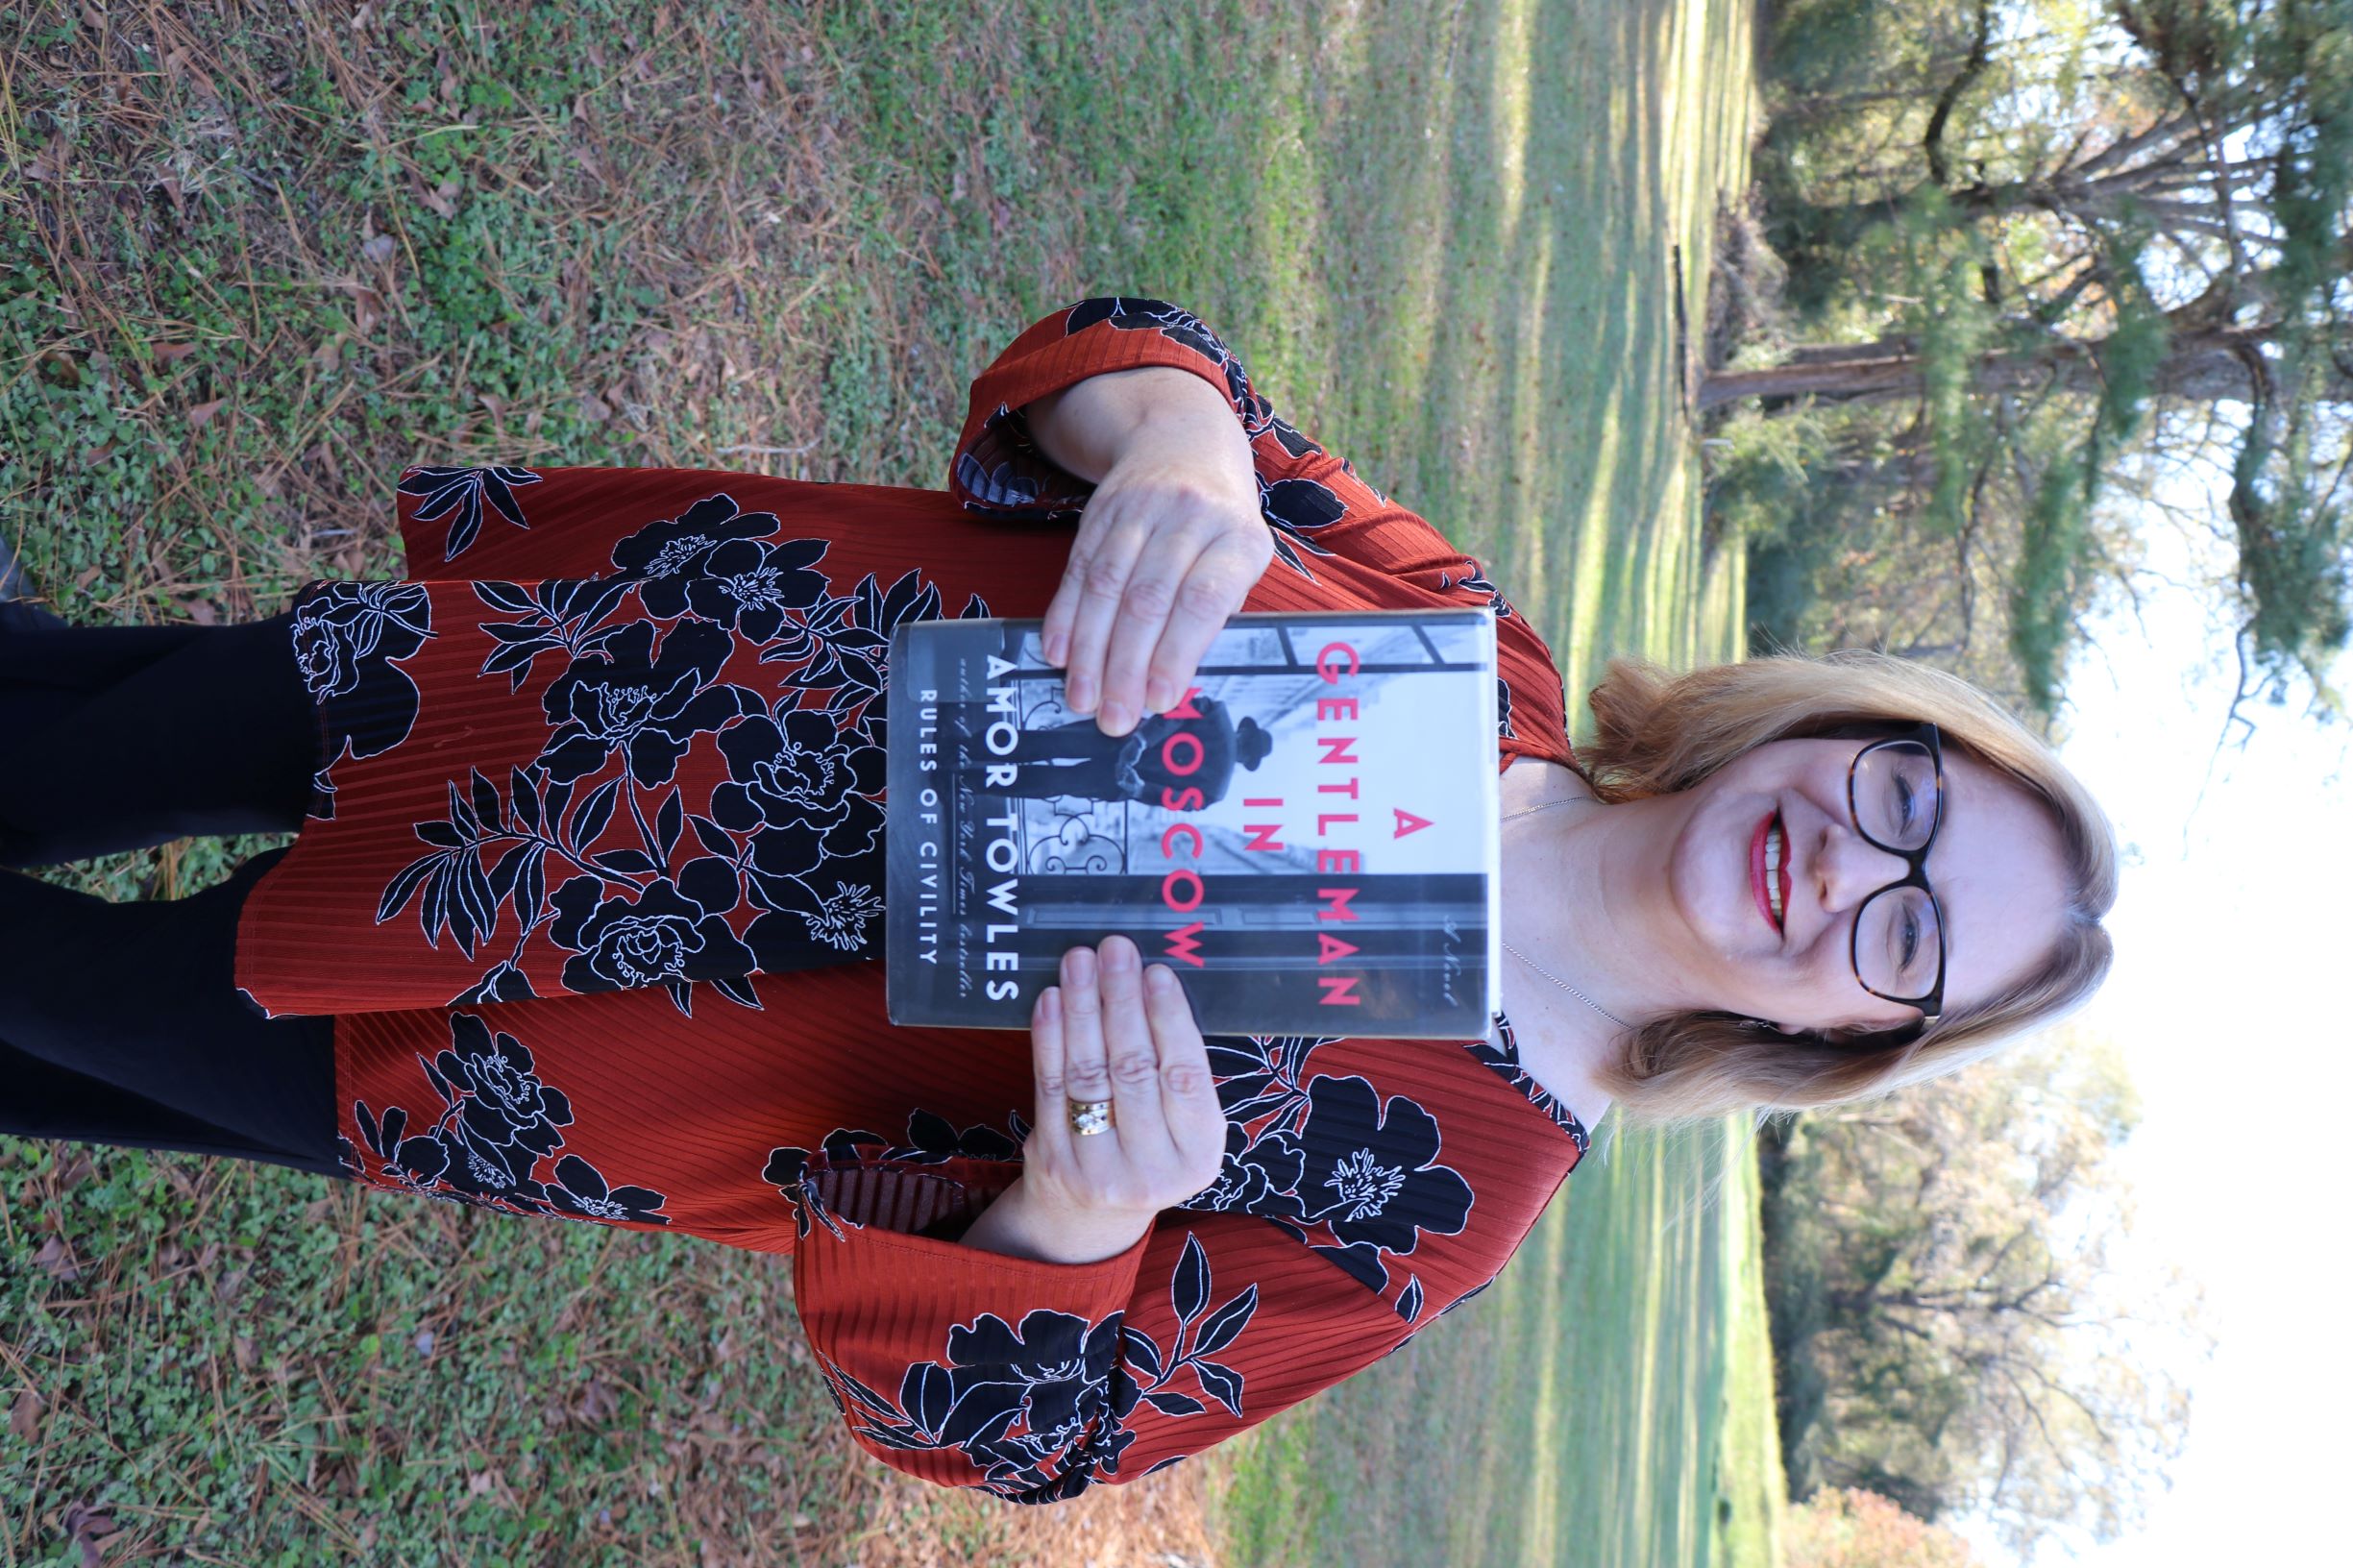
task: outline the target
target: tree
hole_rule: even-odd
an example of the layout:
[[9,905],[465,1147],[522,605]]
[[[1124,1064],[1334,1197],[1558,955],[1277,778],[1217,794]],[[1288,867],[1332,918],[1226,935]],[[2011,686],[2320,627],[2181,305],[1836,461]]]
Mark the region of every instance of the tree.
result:
[[2179,1361],[2150,1354],[2152,1336],[2178,1335],[2191,1355],[2207,1349],[2196,1293],[2177,1278],[2149,1283],[2121,1272],[2110,1250],[2131,1224],[2131,1198],[2109,1157],[2138,1115],[2116,1049],[2072,1031],[2021,1054],[1875,1101],[1808,1114],[1769,1143],[1766,1255],[1785,1461],[1793,1498],[1834,1486],[1865,1487],[1930,1522],[1961,1509],[1983,1509],[2022,1556],[2041,1536],[2065,1528],[2110,1539],[2133,1525],[2183,1442],[2188,1402]]
[[1966,1539],[1908,1513],[1884,1496],[1853,1488],[1828,1487],[1790,1511],[1782,1568],[1980,1568]]
[[1904,474],[1910,509],[1935,536],[2014,535],[2005,634],[2027,699],[2047,712],[2094,575],[2122,568],[2094,538],[2093,505],[2158,411],[2226,407],[2233,429],[2226,508],[2240,561],[2234,594],[2253,665],[2275,688],[2299,672],[2331,703],[2321,667],[2353,630],[2353,527],[2342,489],[2353,448],[2353,0],[2104,0],[2098,27],[2072,27],[2060,1],[1795,0],[1776,20],[1775,125],[1758,159],[1770,239],[1786,263],[1805,342],[1709,374],[1697,396],[1702,410],[1908,410],[1926,463]]

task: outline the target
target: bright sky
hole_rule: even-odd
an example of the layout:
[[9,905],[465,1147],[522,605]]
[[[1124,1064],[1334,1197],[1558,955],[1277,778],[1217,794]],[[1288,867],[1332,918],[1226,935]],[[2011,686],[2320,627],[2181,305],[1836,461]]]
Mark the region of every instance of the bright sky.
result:
[[[2224,751],[2198,803],[2237,667],[2206,600],[2169,589],[2145,601],[2145,633],[2127,613],[2097,624],[2096,649],[2072,666],[2064,756],[2106,805],[2127,848],[2120,902],[2111,921],[2119,955],[2109,983],[2079,1017],[2122,1041],[2145,1112],[2122,1154],[2140,1193],[2131,1251],[2148,1267],[2171,1261],[2204,1285],[2219,1350],[2195,1371],[2188,1449],[2141,1535],[2097,1550],[2043,1553],[2034,1568],[2071,1560],[2096,1568],[2182,1568],[2345,1560],[2341,1510],[2348,1482],[2344,1411],[2353,1406],[2353,1338],[2347,1333],[2342,1117],[2353,1095],[2353,736],[2289,706],[2246,705],[2257,730],[2243,747]],[[2151,561],[2177,579],[2190,574],[2189,546],[2167,541],[2179,559]],[[2335,689],[2353,698],[2353,655],[2335,669]],[[2013,1560],[1981,1539],[1989,1564]]]

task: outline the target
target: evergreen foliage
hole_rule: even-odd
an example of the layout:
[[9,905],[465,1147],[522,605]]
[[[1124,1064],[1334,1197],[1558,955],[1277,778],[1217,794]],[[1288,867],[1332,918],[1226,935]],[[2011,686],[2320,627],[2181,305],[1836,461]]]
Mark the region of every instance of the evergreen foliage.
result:
[[[1756,159],[1766,235],[1785,264],[1789,342],[1757,345],[1708,379],[1700,404],[1815,421],[1803,484],[1754,466],[1719,465],[1709,490],[1720,527],[1745,529],[1765,609],[1810,642],[1865,625],[1854,604],[1823,602],[1858,552],[1876,563],[1872,582],[1837,585],[1907,601],[1875,627],[1878,641],[1950,649],[1944,661],[2047,715],[2055,709],[2080,620],[2096,594],[2133,568],[2131,523],[2101,502],[2151,454],[2150,440],[2193,429],[2177,412],[2211,412],[2223,439],[2216,484],[2239,562],[2227,592],[2251,668],[2277,698],[2300,675],[2332,704],[2320,669],[2353,633],[2353,531],[2340,483],[2353,451],[2353,0],[2104,0],[2092,10],[2052,0],[1997,7],[1988,0],[1794,0],[1775,12],[1766,57],[1772,122]],[[1820,506],[1801,491],[1866,482],[1855,454],[1891,437],[1909,460],[1875,467],[1875,504]],[[1792,607],[1792,570],[1811,587],[1814,604]],[[1917,603],[1920,579],[1945,584],[1933,607]],[[1977,592],[1988,567],[2001,591]]]

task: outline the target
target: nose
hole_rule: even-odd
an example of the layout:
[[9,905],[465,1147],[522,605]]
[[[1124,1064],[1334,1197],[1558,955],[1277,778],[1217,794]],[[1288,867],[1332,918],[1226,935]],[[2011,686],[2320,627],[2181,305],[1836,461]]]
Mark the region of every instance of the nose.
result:
[[1851,910],[1906,873],[1907,864],[1900,856],[1871,844],[1849,824],[1829,823],[1813,870],[1819,896],[1826,911],[1835,915]]

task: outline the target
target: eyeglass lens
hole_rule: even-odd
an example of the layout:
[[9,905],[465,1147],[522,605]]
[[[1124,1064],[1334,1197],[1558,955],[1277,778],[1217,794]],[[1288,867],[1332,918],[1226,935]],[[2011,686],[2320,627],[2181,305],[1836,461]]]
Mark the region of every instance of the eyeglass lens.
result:
[[[1924,889],[1914,886],[1884,889],[1871,897],[1859,911],[1854,952],[1858,977],[1870,989],[1889,997],[1926,996],[1934,988],[1942,947],[1935,907]],[[1918,851],[1927,844],[1940,816],[1934,759],[1924,745],[1904,740],[1873,747],[1859,759],[1854,771],[1851,802],[1857,825],[1868,840],[1889,850]]]

